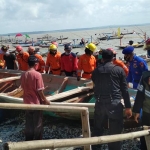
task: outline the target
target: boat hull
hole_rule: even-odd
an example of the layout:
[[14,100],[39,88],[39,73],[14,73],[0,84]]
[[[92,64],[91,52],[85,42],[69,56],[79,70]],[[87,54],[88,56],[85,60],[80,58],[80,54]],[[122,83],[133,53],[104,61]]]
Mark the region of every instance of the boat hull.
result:
[[[94,109],[95,101],[96,101],[93,95],[93,89],[92,91],[93,85],[91,81],[92,80],[88,80],[84,79],[80,81],[77,82],[76,78],[70,77],[67,81],[63,79],[66,79],[66,77],[60,76],[56,76],[45,74],[43,74],[43,80],[46,88],[44,92],[47,97],[47,99],[51,101],[52,105],[69,105],[83,107],[88,107],[89,109],[89,115],[90,119],[92,119],[94,114]],[[23,72],[17,71],[13,71],[5,70],[7,71],[2,70],[0,73],[0,98],[0,102],[7,103],[23,103],[23,91],[19,88],[20,84],[20,79],[8,80],[8,77],[15,78],[19,77]],[[58,116],[70,119],[80,119],[80,117],[81,117],[79,113],[73,113],[75,114],[63,112],[61,113],[48,112],[44,112],[48,115],[53,116]],[[130,99],[132,103],[132,107],[134,103],[134,98],[136,94],[137,91],[133,89],[128,89],[130,94]],[[7,83],[5,78],[3,77],[7,77],[7,81]],[[2,82],[3,78],[5,81],[6,82]]]

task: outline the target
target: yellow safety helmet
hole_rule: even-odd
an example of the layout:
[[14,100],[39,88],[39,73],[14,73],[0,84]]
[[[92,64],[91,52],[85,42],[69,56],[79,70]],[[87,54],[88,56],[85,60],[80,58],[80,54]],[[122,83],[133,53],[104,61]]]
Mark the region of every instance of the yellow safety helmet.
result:
[[90,43],[85,47],[88,48],[90,51],[94,52],[96,49],[97,48],[95,44],[91,43]]
[[49,50],[57,50],[57,46],[53,44],[51,44],[49,48]]

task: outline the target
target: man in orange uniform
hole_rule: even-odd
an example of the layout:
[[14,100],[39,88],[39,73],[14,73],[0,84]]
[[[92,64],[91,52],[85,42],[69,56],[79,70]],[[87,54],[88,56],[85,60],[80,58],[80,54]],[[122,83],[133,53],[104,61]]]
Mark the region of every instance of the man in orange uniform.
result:
[[46,65],[45,69],[46,73],[51,73],[55,75],[60,75],[61,73],[61,53],[57,51],[57,46],[55,44],[51,44],[49,48],[49,52],[47,56]]
[[28,52],[24,52],[22,47],[19,45],[17,47],[16,45],[16,50],[18,53],[16,56],[18,62],[19,70],[25,71],[28,70],[29,66],[28,65],[28,60],[29,56]]
[[4,51],[7,50],[7,47],[3,45],[0,50],[0,69],[3,69],[4,67],[5,61],[3,57],[4,57]]
[[37,69],[38,72],[43,73],[44,73],[45,67],[45,63],[42,56],[41,55],[36,53],[35,51],[35,47],[31,46],[29,46],[28,51],[29,55],[34,55],[39,61],[39,65]]
[[[91,43],[90,43],[86,46],[85,50],[85,54],[81,55],[78,62],[78,67],[77,76],[77,80],[79,81],[81,77],[84,78],[90,79],[93,71],[96,67],[96,60],[94,56],[93,57],[93,53],[96,49],[96,48],[95,44]],[[81,74],[83,70],[83,74],[82,75]]]
[[125,73],[127,77],[129,72],[129,71],[128,67],[121,61],[122,60],[116,59],[116,54],[117,54],[115,50],[112,48],[108,48],[105,50],[109,50],[112,51],[114,55],[113,60],[113,64],[120,66],[122,69],[123,67],[123,69]]

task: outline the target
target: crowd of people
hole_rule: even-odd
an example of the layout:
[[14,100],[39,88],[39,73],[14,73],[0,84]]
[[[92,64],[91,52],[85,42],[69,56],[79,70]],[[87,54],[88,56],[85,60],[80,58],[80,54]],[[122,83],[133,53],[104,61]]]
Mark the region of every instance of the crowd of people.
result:
[[[94,128],[92,132],[92,136],[101,136],[103,133],[103,124],[107,121],[109,126],[110,134],[120,134],[123,129],[123,105],[121,99],[124,98],[125,112],[126,115],[129,119],[132,115],[132,111],[136,114],[135,115],[135,121],[138,122],[139,115],[142,108],[142,125],[146,125],[150,126],[150,74],[146,61],[142,58],[134,54],[134,47],[130,45],[123,49],[122,53],[123,53],[126,64],[122,61],[116,58],[116,51],[112,48],[108,48],[104,50],[100,50],[97,56],[93,55],[96,49],[96,45],[92,43],[87,44],[85,48],[85,54],[81,55],[78,59],[75,53],[72,52],[72,48],[71,44],[64,44],[64,50],[65,52],[61,54],[58,50],[58,44],[54,41],[50,46],[46,61],[44,61],[41,55],[35,53],[35,48],[31,45],[26,53],[21,46],[16,46],[16,55],[8,52],[8,46],[2,46],[0,53],[0,66],[3,70],[6,66],[8,70],[9,69],[16,69],[20,70],[25,71],[21,77],[21,86],[24,91],[23,99],[25,104],[44,104],[49,105],[50,103],[43,94],[44,86],[41,74],[42,73],[57,75],[64,75],[72,77],[76,77],[78,82],[82,78],[91,79],[94,84],[94,96],[96,100],[95,106],[94,119]],[[41,111],[26,111],[26,140],[38,140],[42,138],[42,118]],[[128,91],[129,83],[133,83],[133,88],[138,90],[135,100],[135,102],[132,110],[131,109],[130,97]],[[113,142],[108,144],[109,150],[121,150],[121,142]],[[142,136],[141,141],[141,150],[147,150],[144,138]],[[149,39],[144,43],[146,44],[145,48],[148,52],[150,49],[150,41]],[[93,145],[92,148],[93,150],[100,149],[101,145]],[[32,85],[30,84],[32,81]]]

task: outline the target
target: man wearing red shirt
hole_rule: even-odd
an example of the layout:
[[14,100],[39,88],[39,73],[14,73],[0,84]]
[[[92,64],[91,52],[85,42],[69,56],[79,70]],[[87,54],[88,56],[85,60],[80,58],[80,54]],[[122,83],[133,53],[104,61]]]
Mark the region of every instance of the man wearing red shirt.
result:
[[64,45],[65,54],[64,52],[61,56],[61,72],[65,72],[65,75],[68,76],[73,76],[74,73],[76,76],[76,72],[78,68],[77,63],[77,58],[76,53],[75,55],[72,51],[71,53],[72,47],[70,44],[65,44],[67,45]]
[[[36,70],[38,67],[38,60],[35,55],[31,55],[30,57],[29,55],[28,61],[29,69],[21,75],[21,86],[24,92],[23,96],[23,100],[24,104],[44,104],[49,105],[50,103],[46,98],[43,92],[44,88],[43,79],[42,80],[42,75],[38,72]],[[25,133],[25,140],[27,141],[34,140],[38,140],[42,139],[42,129],[43,131],[42,122],[42,111],[40,110],[27,110],[26,113]]]

